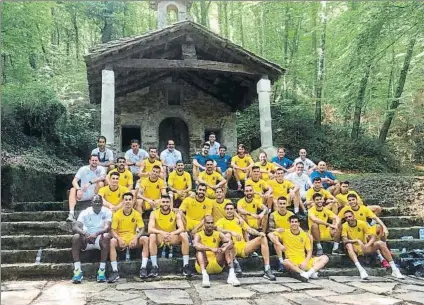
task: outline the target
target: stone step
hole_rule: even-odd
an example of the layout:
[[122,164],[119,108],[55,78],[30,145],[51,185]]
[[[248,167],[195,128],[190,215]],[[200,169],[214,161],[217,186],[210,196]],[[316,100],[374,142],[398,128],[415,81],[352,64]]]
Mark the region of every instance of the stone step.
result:
[[408,212],[404,210],[403,210],[399,207],[386,207],[384,208],[383,208],[382,212],[380,216],[381,217],[392,216],[405,215],[409,215],[407,214]]
[[70,234],[68,235],[40,235],[36,236],[28,235],[2,235],[1,240],[2,250],[32,250],[42,248],[42,249],[49,248],[69,248],[72,242],[72,235]]
[[380,218],[389,229],[392,227],[399,227],[418,226],[423,225],[423,221],[421,218],[414,216],[385,216]]
[[2,213],[2,222],[15,222],[36,221],[40,222],[45,221],[64,221],[68,216],[68,212],[63,210],[62,211],[49,211],[27,212],[18,212],[6,213]]
[[37,235],[60,234],[71,234],[71,224],[64,221],[47,221],[39,222],[27,221],[22,222],[1,222],[1,229],[2,235]]
[[413,236],[414,239],[418,239],[419,237],[419,229],[423,228],[424,227],[414,226],[412,227],[389,227],[389,237],[393,239],[399,239],[403,236]]
[[11,206],[12,210],[19,212],[26,211],[61,211],[66,210],[68,205],[64,202],[63,201],[61,202],[17,202],[15,203]]
[[[424,240],[422,239],[402,240],[404,239],[388,239],[387,242],[390,249],[396,249],[403,250],[401,249],[405,248],[408,250],[413,249],[424,249]],[[389,237],[391,237],[390,234]],[[390,233],[390,228],[389,231]]]
[[[73,263],[68,263],[53,264],[47,263],[35,264],[31,263],[22,263],[18,264],[2,264],[1,267],[2,280],[47,279],[51,280],[56,279],[69,279],[72,277]],[[158,264],[160,267],[160,276],[153,281],[159,281],[162,279],[186,279],[181,274],[181,262],[175,263],[170,266],[164,261],[159,260]],[[119,263],[120,277],[134,280],[139,280],[138,275],[138,271],[140,267],[140,262],[124,262]],[[332,268],[328,267],[319,272],[320,277],[337,276],[359,276],[356,267]],[[245,259],[238,259],[243,270],[243,277],[263,276],[262,263],[251,266],[245,263]],[[98,263],[83,263],[82,268],[84,275],[84,280],[95,280],[98,268]],[[383,276],[391,274],[388,270],[381,268],[373,268],[367,267],[365,268],[370,276]],[[287,277],[288,273],[274,272],[277,277]],[[107,265],[107,273],[112,272],[109,262]],[[196,274],[191,278],[196,279],[201,279],[200,275]],[[227,274],[225,271],[221,277],[226,278]],[[190,263],[191,265],[195,262],[191,259]],[[147,269],[150,270],[150,262]],[[277,267],[272,264],[274,270]],[[150,278],[146,281],[152,281]]]

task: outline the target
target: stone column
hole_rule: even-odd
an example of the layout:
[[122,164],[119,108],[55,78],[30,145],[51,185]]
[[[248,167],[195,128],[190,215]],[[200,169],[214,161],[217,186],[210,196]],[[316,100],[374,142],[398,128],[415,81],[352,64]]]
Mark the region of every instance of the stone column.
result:
[[272,132],[272,122],[270,104],[270,97],[271,85],[270,81],[267,76],[263,76],[257,84],[257,90],[259,103],[260,123],[261,143],[261,147],[273,147]]
[[103,69],[102,72],[102,83],[101,106],[101,135],[105,136],[107,140],[107,145],[114,145],[114,134],[115,112],[114,114],[115,106],[115,78],[114,71],[110,69]]

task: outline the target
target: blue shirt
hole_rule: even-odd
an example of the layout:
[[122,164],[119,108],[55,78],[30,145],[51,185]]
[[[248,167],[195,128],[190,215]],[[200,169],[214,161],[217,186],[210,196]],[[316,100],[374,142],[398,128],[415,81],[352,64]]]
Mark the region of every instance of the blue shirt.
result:
[[271,162],[274,162],[278,164],[286,169],[287,169],[293,165],[293,161],[285,157],[283,159],[279,159],[278,156],[276,156],[272,158]]
[[224,155],[222,158],[220,155],[217,155],[213,158],[216,162],[218,167],[220,168],[222,173],[224,173],[228,168],[230,164],[231,160],[232,157],[228,155]]
[[[206,160],[211,159],[212,159],[212,156],[209,155],[203,156],[201,153],[196,155],[192,158],[198,161],[197,162],[201,165],[205,167],[206,165]],[[203,169],[199,168],[199,172],[204,171]]]
[[[321,173],[319,171],[315,171],[311,173],[310,178],[312,182],[313,180],[313,179],[317,177],[324,178],[328,178],[334,181],[336,178],[331,172],[327,171],[325,171]],[[326,190],[330,185],[325,182],[322,182],[322,185]]]

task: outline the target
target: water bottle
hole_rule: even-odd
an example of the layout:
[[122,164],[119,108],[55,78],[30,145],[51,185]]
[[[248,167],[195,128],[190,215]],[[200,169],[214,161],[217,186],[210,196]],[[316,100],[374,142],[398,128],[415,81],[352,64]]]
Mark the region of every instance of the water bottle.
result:
[[424,240],[424,228],[420,228],[422,229],[419,229],[419,238],[420,240]]
[[162,249],[161,257],[164,258],[166,257],[166,245],[164,245]]
[[126,253],[125,259],[127,262],[130,261],[130,252],[129,248],[127,248]]
[[42,248],[40,248],[37,252],[35,262],[35,264],[40,264],[41,262]]
[[403,254],[407,252],[405,247],[403,248],[401,253]]
[[168,258],[171,259],[173,258],[173,247],[171,246],[170,245],[169,250]]

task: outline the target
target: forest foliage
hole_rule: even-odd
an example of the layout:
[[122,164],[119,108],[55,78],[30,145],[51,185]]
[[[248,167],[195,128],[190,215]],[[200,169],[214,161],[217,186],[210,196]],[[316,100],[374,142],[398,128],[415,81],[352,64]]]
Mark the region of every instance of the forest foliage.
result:
[[[388,2],[344,2],[212,1],[200,0],[193,3],[191,13],[195,21],[253,52],[286,68],[288,72],[273,86],[272,103],[274,145],[287,147],[293,158],[299,148],[305,147],[313,158],[328,160],[332,166],[343,169],[370,171],[398,171],[402,164],[424,163],[424,3],[420,1]],[[156,14],[149,6],[149,1],[133,2],[110,1],[2,2],[2,45],[1,54],[2,76],[2,141],[7,153],[17,155],[35,148],[45,153],[74,162],[86,154],[94,144],[99,128],[99,110],[89,103],[84,53],[100,43],[156,29]],[[238,115],[238,139],[253,149],[259,146],[258,110],[256,104]]]

